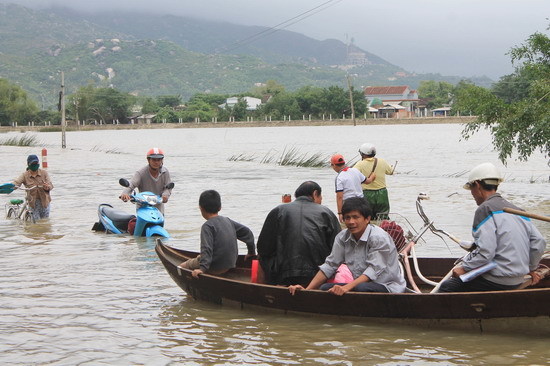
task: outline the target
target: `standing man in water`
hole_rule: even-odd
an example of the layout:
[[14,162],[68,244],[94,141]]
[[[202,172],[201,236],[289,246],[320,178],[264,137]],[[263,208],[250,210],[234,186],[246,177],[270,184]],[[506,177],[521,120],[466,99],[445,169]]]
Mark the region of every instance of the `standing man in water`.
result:
[[375,157],[376,153],[376,149],[374,145],[369,143],[365,143],[360,146],[359,152],[362,158],[354,167],[360,171],[364,176],[368,177],[374,172],[375,178],[371,183],[362,185],[364,197],[369,203],[373,212],[372,220],[383,220],[389,218],[390,206],[385,177],[387,175],[393,175],[394,168],[387,163],[384,159]]
[[375,173],[371,173],[371,176],[368,178],[355,168],[350,168],[346,165],[343,155],[337,154],[332,156],[330,161],[332,169],[337,173],[335,180],[335,186],[337,209],[339,220],[342,224],[344,222],[342,212],[343,200],[353,197],[363,197],[362,184],[369,184],[376,178]]
[[155,206],[164,214],[164,203],[167,203],[171,193],[171,189],[165,188],[171,181],[170,175],[168,169],[163,166],[164,152],[158,148],[152,148],[147,153],[147,157],[148,165],[136,171],[130,182],[130,186],[124,189],[120,197],[125,202],[129,200],[131,192],[136,188],[141,192],[146,191],[152,192],[162,197],[162,203]]

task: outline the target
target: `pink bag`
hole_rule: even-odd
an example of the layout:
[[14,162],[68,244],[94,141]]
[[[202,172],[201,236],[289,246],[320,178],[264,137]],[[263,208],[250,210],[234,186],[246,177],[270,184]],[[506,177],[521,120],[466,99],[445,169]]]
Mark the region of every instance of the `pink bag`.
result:
[[354,280],[353,276],[351,272],[346,264],[341,264],[337,270],[336,274],[335,274],[334,278],[328,280],[327,283],[349,283],[353,281]]

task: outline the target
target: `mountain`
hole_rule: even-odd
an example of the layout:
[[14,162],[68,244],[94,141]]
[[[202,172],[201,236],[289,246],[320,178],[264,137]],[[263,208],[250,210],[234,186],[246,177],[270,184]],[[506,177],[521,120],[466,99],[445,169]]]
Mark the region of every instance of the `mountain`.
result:
[[64,71],[67,94],[89,83],[112,87],[139,95],[179,94],[185,99],[197,93],[240,93],[248,91],[256,84],[272,79],[292,90],[308,85],[322,86],[337,85],[345,87],[347,73],[353,75],[354,86],[407,84],[415,88],[421,80],[441,80],[456,82],[462,78],[411,74],[373,54],[336,40],[319,41],[294,32],[284,31],[273,32],[269,28],[244,26],[182,17],[132,13],[80,13],[63,8],[51,8],[47,10],[35,10],[12,4],[0,3],[0,76],[18,84],[44,107],[55,105],[60,87],[60,71]]
[[107,13],[97,13],[92,15],[80,14],[65,10],[63,14],[99,24],[109,28],[132,36],[138,39],[161,39],[174,42],[189,50],[205,54],[244,54],[258,57],[269,63],[300,63],[312,65],[345,65],[348,60],[348,53],[363,53],[367,63],[392,66],[396,69],[400,69],[377,56],[362,50],[354,46],[347,46],[343,42],[332,39],[320,41],[308,37],[298,33],[284,30],[273,30],[269,28],[256,26],[244,26],[227,23],[167,15],[147,15],[132,13],[117,14]]

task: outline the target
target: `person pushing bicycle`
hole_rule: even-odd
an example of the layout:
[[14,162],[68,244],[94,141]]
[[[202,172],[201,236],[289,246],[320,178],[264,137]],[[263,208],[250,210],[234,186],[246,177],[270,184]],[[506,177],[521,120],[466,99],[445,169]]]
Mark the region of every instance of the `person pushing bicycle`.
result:
[[34,218],[36,220],[49,217],[51,197],[50,192],[54,187],[46,170],[40,168],[40,163],[37,155],[29,155],[27,158],[27,166],[26,171],[13,181],[16,190],[20,185],[24,185],[26,189],[26,197],[29,205],[32,209]]

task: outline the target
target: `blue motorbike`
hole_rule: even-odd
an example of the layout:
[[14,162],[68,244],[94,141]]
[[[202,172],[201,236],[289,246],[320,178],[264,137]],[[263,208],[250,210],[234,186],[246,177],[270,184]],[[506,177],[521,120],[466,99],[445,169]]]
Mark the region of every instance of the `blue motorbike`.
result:
[[[133,192],[130,196],[130,201],[136,204],[136,216],[114,208],[108,204],[100,204],[98,208],[98,213],[99,221],[94,224],[92,230],[97,231],[103,231],[108,233],[121,234],[127,233],[136,236],[153,237],[151,236],[169,237],[169,234],[164,227],[164,215],[154,206],[162,202],[162,198],[151,192],[146,191],[137,193]],[[127,179],[121,178],[118,184],[129,188],[130,184]],[[175,186],[172,181],[165,187],[170,190]]]

